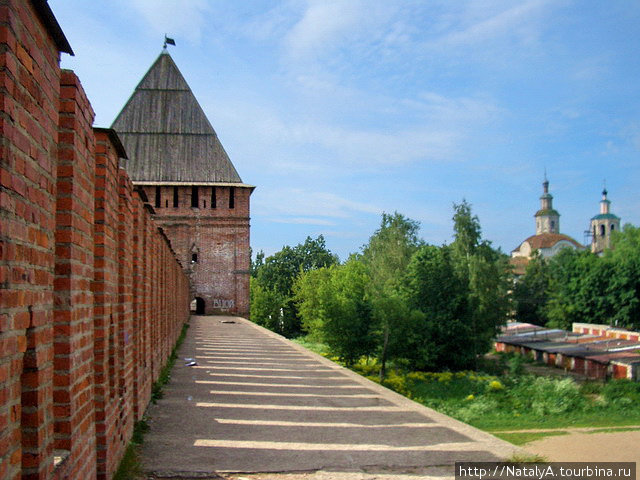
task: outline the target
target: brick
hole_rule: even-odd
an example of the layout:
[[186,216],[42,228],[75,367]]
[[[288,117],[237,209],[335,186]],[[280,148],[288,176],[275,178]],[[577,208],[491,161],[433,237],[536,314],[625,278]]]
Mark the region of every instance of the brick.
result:
[[[167,241],[140,200],[124,170],[119,169],[117,153],[108,135],[91,127],[94,114],[78,79],[72,71],[59,71],[56,47],[28,2],[11,1],[0,4],[0,42],[5,50],[0,57],[0,79],[5,95],[1,104],[0,127],[6,143],[1,146],[0,165],[2,224],[0,283],[11,287],[0,290],[0,405],[13,405],[8,413],[0,413],[0,431],[13,430],[0,438],[0,450],[8,453],[0,463],[0,478],[51,478],[51,450],[54,444],[72,451],[66,464],[68,478],[110,478],[124,452],[135,420],[141,417],[150,397],[151,378],[156,378],[188,313],[189,284]],[[27,449],[21,450],[21,436]]]

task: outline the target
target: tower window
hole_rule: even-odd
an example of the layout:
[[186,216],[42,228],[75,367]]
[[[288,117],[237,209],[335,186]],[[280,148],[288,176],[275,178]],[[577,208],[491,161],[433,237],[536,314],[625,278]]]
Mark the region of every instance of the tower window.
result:
[[191,263],[198,263],[198,254],[196,253],[192,253],[191,258]]
[[192,186],[191,201],[191,207],[194,208],[199,208],[199,194],[198,187],[196,186]]
[[605,225],[601,225],[600,228],[600,233],[603,237],[605,234],[606,230]]
[[611,231],[614,231],[615,227],[615,226],[613,223],[610,228]]
[[211,208],[216,208],[216,188],[214,185],[211,190],[211,200],[210,204]]
[[161,188],[160,186],[156,186],[155,191],[155,206],[156,208],[160,208],[161,206]]
[[178,208],[179,204],[179,188],[176,186],[174,186],[173,189],[173,206],[174,208]]
[[234,187],[230,187],[229,196],[229,208],[232,209],[235,207],[235,189]]

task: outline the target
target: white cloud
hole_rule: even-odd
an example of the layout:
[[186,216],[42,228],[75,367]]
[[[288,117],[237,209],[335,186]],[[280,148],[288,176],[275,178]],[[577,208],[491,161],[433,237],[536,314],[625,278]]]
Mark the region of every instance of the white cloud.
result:
[[[539,21],[550,0],[531,0],[514,5],[510,1],[506,4],[508,9],[499,4],[497,12],[490,8],[476,9],[473,4],[469,7],[469,11],[459,16],[458,21],[463,24],[438,39],[432,46],[439,48],[445,47],[474,46],[506,36],[518,39],[521,44],[532,44],[537,43],[540,29],[542,25]],[[486,12],[491,12],[488,18]]]
[[[398,99],[392,98],[378,98],[366,105],[364,96],[353,95],[349,103],[339,106],[319,106],[320,115],[306,115],[305,111],[285,114],[279,107],[253,103],[236,103],[220,108],[219,120],[225,119],[226,127],[225,138],[234,137],[245,158],[254,158],[257,164],[264,165],[266,157],[270,167],[290,173],[317,175],[338,168],[343,174],[349,171],[376,168],[383,166],[408,165],[415,162],[449,162],[467,158],[470,147],[491,126],[500,123],[504,112],[489,99],[465,97],[449,97],[431,92],[424,92],[415,98]],[[341,119],[341,111],[350,109],[362,117],[376,119],[366,123]],[[247,135],[246,117],[252,119],[250,135],[253,141],[248,143],[241,140]],[[287,155],[266,153],[284,151]]]
[[354,201],[329,192],[315,192],[299,188],[271,188],[273,189],[256,191],[252,200],[254,207],[254,213],[265,216],[275,215],[277,217],[290,216],[289,220],[297,218],[313,218],[319,221],[329,222],[329,218],[350,218],[356,213],[362,213],[379,214],[382,210],[375,205]]
[[309,217],[273,217],[268,220],[275,223],[289,224],[306,225],[313,225],[334,226],[335,222],[325,219]]
[[361,0],[312,0],[307,3],[307,8],[302,17],[291,30],[285,38],[285,44],[290,55],[297,59],[315,55],[319,52],[331,47],[340,42],[347,36],[357,29],[357,25],[364,16],[363,10],[365,3]]
[[208,22],[207,16],[212,10],[211,4],[206,0],[127,0],[124,4],[129,8],[133,8],[156,33],[165,33],[170,37],[177,37],[184,38],[193,43],[199,43]]

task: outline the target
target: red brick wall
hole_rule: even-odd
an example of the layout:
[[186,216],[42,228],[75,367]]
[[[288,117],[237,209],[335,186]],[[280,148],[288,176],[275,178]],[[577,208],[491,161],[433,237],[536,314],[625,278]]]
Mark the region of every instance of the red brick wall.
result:
[[[150,398],[152,382],[156,380],[188,315],[189,281],[124,171],[119,168],[119,142],[112,131],[91,128],[94,113],[74,72],[59,70],[59,50],[28,0],[0,0],[0,479],[110,479],[130,438],[135,420],[140,419]],[[54,463],[54,450],[62,461]]]
[[118,206],[119,202],[118,181],[118,155],[107,132],[97,130],[95,134],[96,144],[96,167],[94,253],[94,279],[92,287],[94,298],[95,410],[96,414],[98,470],[102,472],[113,472],[116,466],[120,447],[117,443],[116,426],[117,409],[119,402],[118,387],[120,358],[119,354],[118,289]]
[[[198,186],[198,208],[192,208],[192,186],[178,186],[178,206],[174,207],[174,186],[144,186],[145,191],[151,205],[155,206],[154,219],[163,229],[170,240],[178,258],[189,275],[192,287],[191,298],[201,297],[205,303],[205,314],[230,313],[248,317],[249,310],[250,226],[249,222],[251,189],[244,187],[233,187],[233,208],[230,207],[231,188],[227,186],[215,186],[216,205],[212,206],[212,186]],[[193,253],[197,254],[197,263],[192,262]],[[159,203],[157,199],[158,187],[160,192]]]
[[22,0],[0,0],[0,301],[0,478],[47,478],[53,468],[53,299],[55,196],[59,83],[58,50],[29,3]]
[[54,294],[54,394],[55,448],[71,452],[64,469],[71,478],[94,478],[96,473],[96,461],[93,392],[94,341],[93,330],[94,313],[91,286],[94,275],[94,193],[95,163],[92,125],[94,114],[78,79],[72,71],[62,71],[57,174],[56,249]]

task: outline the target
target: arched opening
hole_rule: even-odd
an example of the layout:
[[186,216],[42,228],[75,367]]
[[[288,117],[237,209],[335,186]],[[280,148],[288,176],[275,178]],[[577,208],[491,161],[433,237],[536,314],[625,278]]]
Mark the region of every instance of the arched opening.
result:
[[191,301],[190,306],[190,311],[194,314],[199,315],[203,315],[205,312],[205,300],[200,297],[196,297]]

